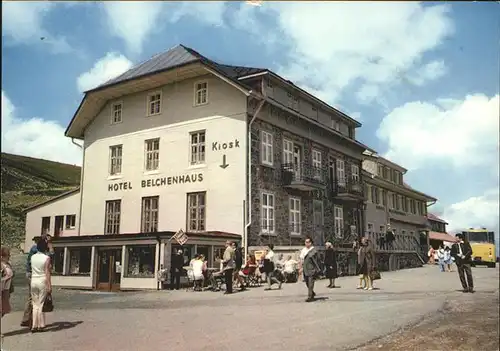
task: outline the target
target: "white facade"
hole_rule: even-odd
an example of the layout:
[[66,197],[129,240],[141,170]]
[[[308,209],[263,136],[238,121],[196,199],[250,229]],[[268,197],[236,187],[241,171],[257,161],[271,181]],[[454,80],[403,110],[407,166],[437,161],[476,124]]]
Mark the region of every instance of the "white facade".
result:
[[[62,195],[46,203],[30,208],[26,215],[26,231],[24,247],[24,251],[28,253],[33,244],[33,239],[46,231],[53,236],[59,235],[64,236],[78,235],[77,230],[79,222],[79,216],[80,192],[77,190]],[[62,229],[60,233],[57,230]]]
[[[194,87],[199,80],[190,80],[169,85],[157,90],[140,93],[109,102],[87,129],[85,133],[84,168],[82,189],[81,222],[80,235],[93,235],[107,233],[105,227],[106,201],[121,200],[119,233],[134,233],[145,232],[141,226],[142,198],[158,196],[158,231],[193,230],[186,225],[189,219],[187,198],[189,193],[205,193],[205,226],[196,230],[215,230],[241,234],[244,226],[243,207],[246,179],[246,97],[228,84],[215,78],[203,79],[208,85],[208,100],[205,105],[193,106]],[[152,117],[147,114],[147,100],[151,93],[158,93],[161,98],[160,112]],[[121,166],[118,172],[111,172],[111,147],[121,146]],[[148,141],[159,140],[155,146],[158,162],[152,167],[146,167]],[[193,134],[203,135],[204,154],[198,162],[190,162],[196,156],[192,149],[202,147],[200,141],[197,146],[192,143]],[[112,124],[111,119],[112,106],[118,102],[122,107],[122,122]],[[224,160],[228,166],[223,168]]]

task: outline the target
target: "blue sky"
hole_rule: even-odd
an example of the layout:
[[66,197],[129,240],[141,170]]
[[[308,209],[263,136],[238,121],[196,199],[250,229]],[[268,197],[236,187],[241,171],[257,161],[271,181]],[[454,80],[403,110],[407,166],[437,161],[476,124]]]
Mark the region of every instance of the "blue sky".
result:
[[103,2],[71,3],[54,2],[30,3],[18,2],[2,3],[2,151],[18,153],[72,163],[81,163],[80,151],[64,138],[63,132],[83,96],[81,90],[103,82],[131,66],[180,43],[186,45],[219,62],[269,68],[300,85],[363,123],[358,132],[359,139],[410,170],[405,178],[412,186],[441,199],[433,210],[448,220],[453,229],[468,226],[488,226],[498,231],[499,62],[500,52],[500,4],[495,2],[483,3],[303,3],[265,2],[259,8],[240,2],[180,2],[172,3],[150,2],[125,3]]

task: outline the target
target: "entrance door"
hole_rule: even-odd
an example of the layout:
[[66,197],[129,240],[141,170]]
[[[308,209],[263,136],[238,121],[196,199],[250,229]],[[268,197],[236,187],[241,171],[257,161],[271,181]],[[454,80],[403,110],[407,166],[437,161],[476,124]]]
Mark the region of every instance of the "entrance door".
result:
[[97,283],[97,290],[106,291],[116,291],[120,290],[122,253],[122,248],[106,248],[98,251],[98,260]]

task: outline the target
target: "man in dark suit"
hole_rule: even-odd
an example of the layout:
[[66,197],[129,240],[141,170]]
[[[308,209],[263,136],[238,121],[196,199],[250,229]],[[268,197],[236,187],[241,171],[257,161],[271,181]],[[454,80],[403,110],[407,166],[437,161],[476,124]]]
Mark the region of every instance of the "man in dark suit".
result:
[[472,249],[470,244],[464,236],[464,235],[460,233],[456,235],[458,242],[452,245],[451,254],[455,259],[459,276],[463,289],[463,293],[474,293],[473,276],[472,278],[471,263]]
[[319,275],[321,271],[318,260],[318,251],[314,248],[312,238],[308,236],[305,239],[305,246],[302,250],[300,254],[300,258],[302,263],[302,269],[304,277],[305,282],[308,289],[308,297],[306,300],[306,302],[314,301],[315,295],[314,288],[315,280]]

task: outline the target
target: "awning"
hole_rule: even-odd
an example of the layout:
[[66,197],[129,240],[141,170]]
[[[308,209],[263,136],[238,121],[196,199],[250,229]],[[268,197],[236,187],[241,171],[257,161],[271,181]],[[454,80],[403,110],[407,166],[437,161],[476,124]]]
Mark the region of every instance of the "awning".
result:
[[453,243],[457,241],[455,237],[450,235],[446,233],[436,232],[430,231],[429,234],[429,239],[433,240],[437,240],[445,242],[453,242]]

